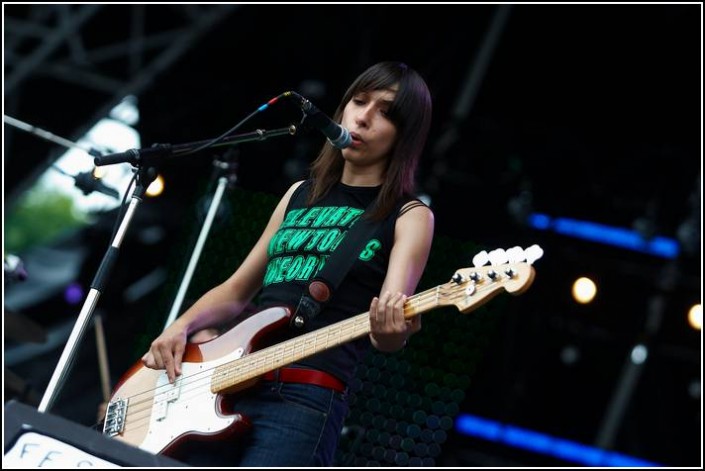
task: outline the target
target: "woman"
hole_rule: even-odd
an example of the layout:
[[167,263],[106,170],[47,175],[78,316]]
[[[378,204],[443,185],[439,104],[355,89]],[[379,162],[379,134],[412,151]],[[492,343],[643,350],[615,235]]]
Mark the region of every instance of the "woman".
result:
[[296,307],[307,286],[355,221],[361,217],[377,222],[377,230],[319,314],[309,320],[301,332],[317,330],[369,310],[370,335],[315,354],[264,376],[263,382],[237,396],[234,408],[252,421],[252,431],[236,441],[220,442],[218,449],[229,453],[227,465],[250,466],[331,466],[346,413],[346,386],[370,345],[383,352],[393,352],[403,348],[409,336],[421,329],[419,316],[407,321],[402,312],[406,297],[414,293],[427,261],[432,241],[434,221],[432,211],[414,197],[414,176],[429,129],[431,116],[431,97],[427,86],[419,74],[401,62],[381,62],[369,68],[355,80],[344,95],[333,119],[351,132],[352,144],[340,151],[327,142],[312,165],[310,179],[293,184],[279,202],[256,245],[230,278],[205,294],[154,341],[142,360],[148,368],[165,369],[171,382],[179,375],[187,338],[196,331],[228,322],[261,291],[260,305],[280,304]]

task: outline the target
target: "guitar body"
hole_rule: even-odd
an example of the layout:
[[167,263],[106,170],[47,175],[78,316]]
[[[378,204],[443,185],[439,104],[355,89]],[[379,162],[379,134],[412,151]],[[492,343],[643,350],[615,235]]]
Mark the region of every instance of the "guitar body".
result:
[[287,307],[273,307],[262,311],[246,319],[219,337],[201,344],[187,344],[182,363],[182,372],[173,385],[169,383],[165,370],[149,369],[139,361],[121,378],[114,391],[109,404],[105,422],[105,433],[130,444],[155,454],[174,455],[181,444],[191,440],[212,441],[243,433],[250,427],[249,419],[229,409],[224,392],[230,393],[240,391],[255,384],[258,379],[249,379],[237,382],[226,391],[213,392],[211,386],[216,369],[250,353],[272,333],[281,329],[288,324],[291,313]]

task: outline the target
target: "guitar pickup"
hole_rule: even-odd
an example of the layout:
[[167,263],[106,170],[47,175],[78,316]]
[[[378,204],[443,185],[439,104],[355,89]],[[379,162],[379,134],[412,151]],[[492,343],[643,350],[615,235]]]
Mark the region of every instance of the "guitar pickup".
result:
[[166,372],[160,376],[157,383],[157,390],[162,392],[154,396],[154,409],[153,418],[159,421],[164,420],[167,414],[168,404],[177,400],[180,396],[181,382],[182,384],[181,377],[177,377],[176,381],[173,384],[169,383]]

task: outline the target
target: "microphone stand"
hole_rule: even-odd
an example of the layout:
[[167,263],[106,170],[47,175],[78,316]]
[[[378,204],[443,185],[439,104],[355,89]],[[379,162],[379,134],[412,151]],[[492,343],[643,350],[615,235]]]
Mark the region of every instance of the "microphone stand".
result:
[[178,315],[180,309],[197,264],[208,236],[226,188],[232,188],[237,179],[236,171],[238,163],[229,161],[225,157],[222,161],[216,158],[213,163],[215,168],[213,179],[218,178],[218,185],[211,200],[208,211],[185,273],[170,311],[164,326],[164,330],[173,322]]
[[39,412],[46,412],[54,403],[56,390],[65,382],[67,369],[72,365],[76,348],[86,329],[99,298],[108,276],[117,258],[120,246],[138,205],[142,200],[148,186],[156,177],[157,173],[154,167],[148,166],[137,170],[137,182],[127,209],[122,220],[91,284],[91,288],[88,294],[57,365],[38,408]]
[[[157,174],[156,165],[169,157],[176,151],[181,151],[181,155],[191,154],[206,148],[213,140],[175,145],[158,145],[145,149],[132,149],[121,153],[95,157],[94,161],[96,166],[125,162],[131,162],[137,169],[136,185],[124,216],[102,261],[92,283],[88,294],[71,333],[38,408],[38,412],[45,412],[53,406],[56,396],[66,379],[68,370],[74,362],[76,349],[90,321],[104,286],[117,258],[121,244],[133,217],[150,183],[155,179]],[[260,130],[240,135],[234,135],[221,140],[217,145],[232,145],[255,140],[263,140],[269,137],[296,133],[296,127],[292,125],[287,128],[269,131]]]
[[13,126],[19,129],[27,132],[46,140],[60,145],[70,149],[74,148],[85,152],[94,157],[102,155],[99,151],[93,148],[85,148],[69,140],[40,128],[34,126],[20,120],[4,114],[3,118],[4,122]]

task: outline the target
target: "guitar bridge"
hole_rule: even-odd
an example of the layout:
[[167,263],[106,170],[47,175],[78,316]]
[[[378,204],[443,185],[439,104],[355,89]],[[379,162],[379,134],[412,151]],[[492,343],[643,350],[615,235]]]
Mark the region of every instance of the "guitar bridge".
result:
[[128,400],[126,399],[119,399],[109,403],[107,407],[103,430],[103,434],[112,437],[118,435],[124,430]]

